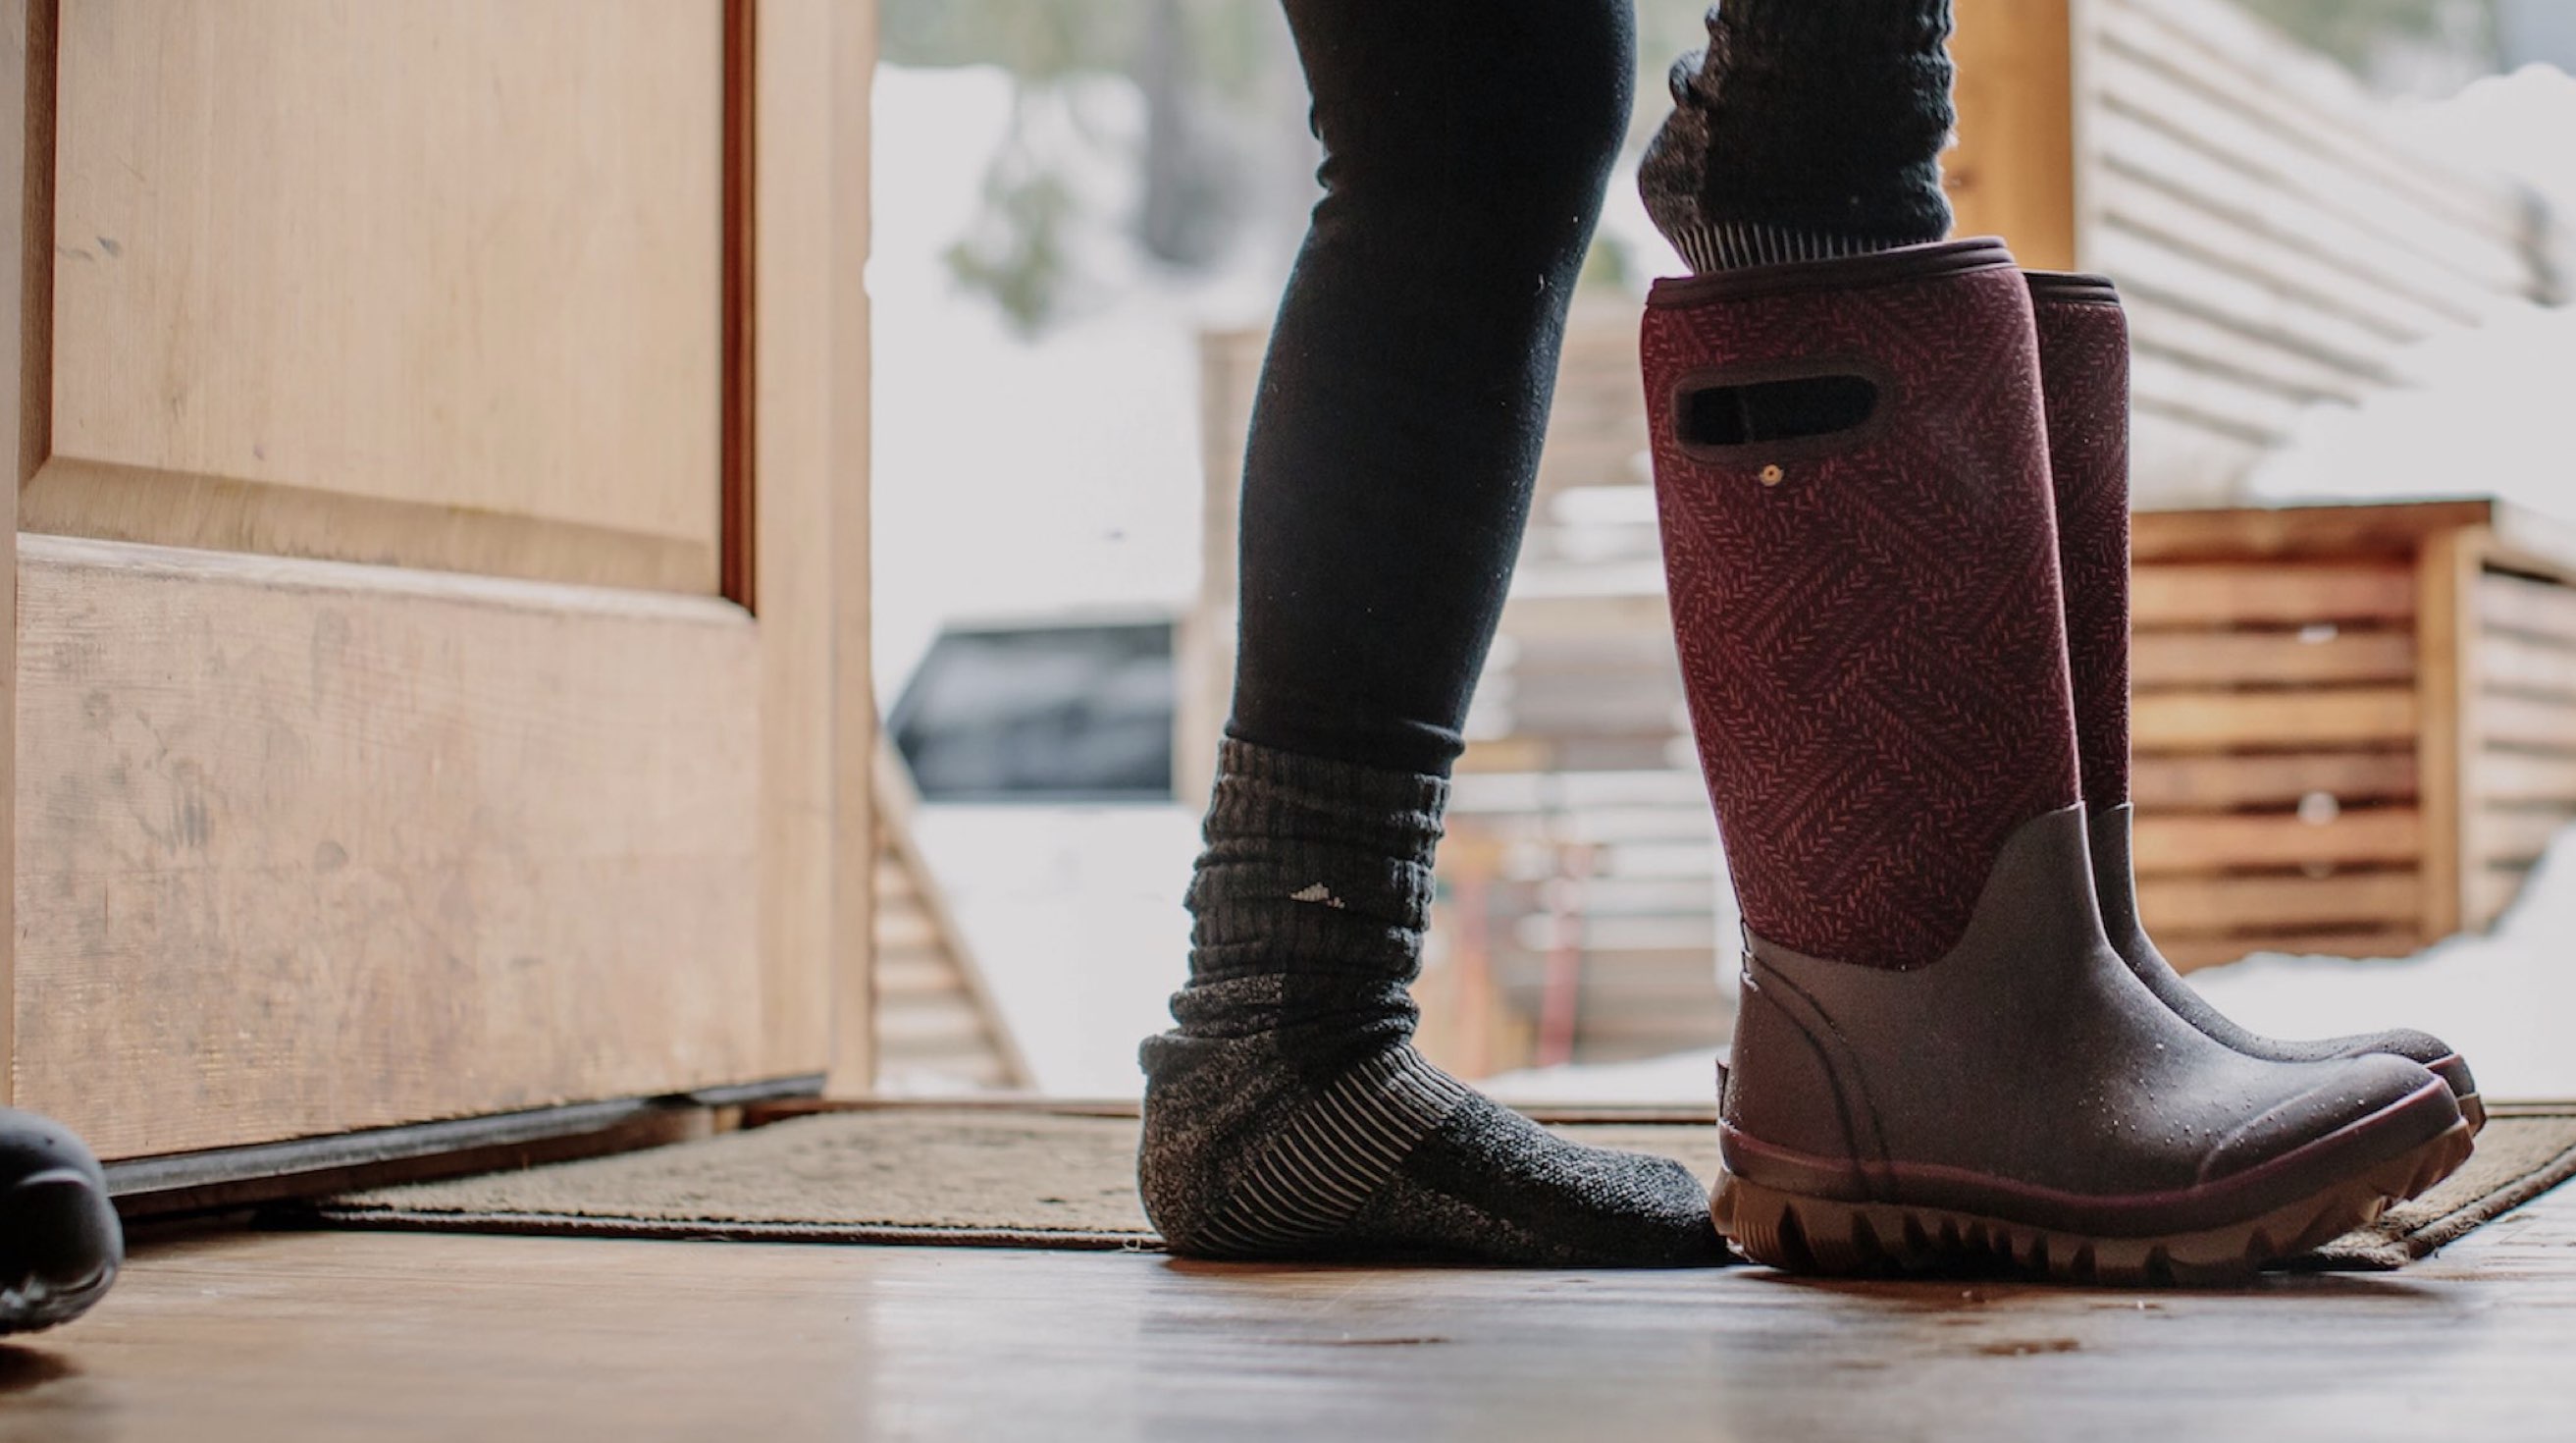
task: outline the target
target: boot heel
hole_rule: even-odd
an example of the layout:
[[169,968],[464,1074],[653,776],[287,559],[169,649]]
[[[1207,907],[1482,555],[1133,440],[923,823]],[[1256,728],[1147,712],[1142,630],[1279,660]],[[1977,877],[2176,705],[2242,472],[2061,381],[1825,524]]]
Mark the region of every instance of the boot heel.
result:
[[1731,1174],[1723,1174],[1712,1194],[1712,1218],[1720,1233],[1754,1262],[1801,1273],[1837,1276],[1897,1273],[1920,1266],[1901,1245],[1892,1252],[1862,1207],[1783,1192],[1753,1184]]

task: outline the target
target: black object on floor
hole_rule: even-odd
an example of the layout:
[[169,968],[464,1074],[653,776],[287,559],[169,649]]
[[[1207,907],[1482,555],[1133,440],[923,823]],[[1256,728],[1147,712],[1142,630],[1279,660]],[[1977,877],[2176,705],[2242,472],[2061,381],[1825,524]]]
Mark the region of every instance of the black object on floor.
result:
[[0,1109],[0,1333],[33,1331],[68,1322],[93,1306],[109,1290],[123,1257],[122,1229],[108,1199],[102,1169],[89,1149],[68,1130],[46,1118],[17,1110]]

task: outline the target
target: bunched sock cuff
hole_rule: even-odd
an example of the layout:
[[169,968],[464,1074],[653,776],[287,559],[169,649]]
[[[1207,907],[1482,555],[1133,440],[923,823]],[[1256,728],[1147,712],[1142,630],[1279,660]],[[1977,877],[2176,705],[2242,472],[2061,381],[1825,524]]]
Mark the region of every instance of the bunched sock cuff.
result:
[[1939,51],[1952,30],[1949,0],[1724,0],[1709,7],[1706,24],[1713,36],[1723,34],[1746,47],[1784,56],[1815,54],[1861,55]]
[[1802,231],[1752,223],[1719,223],[1681,226],[1667,237],[1695,274],[1758,266],[1839,259],[1922,243],[1922,237],[1889,238]]

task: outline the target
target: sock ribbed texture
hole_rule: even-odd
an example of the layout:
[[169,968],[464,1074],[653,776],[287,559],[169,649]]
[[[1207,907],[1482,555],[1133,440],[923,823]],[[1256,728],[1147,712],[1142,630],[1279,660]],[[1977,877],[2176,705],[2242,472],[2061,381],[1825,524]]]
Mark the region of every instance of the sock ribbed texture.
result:
[[1411,1254],[1551,1265],[1689,1265],[1723,1260],[1701,1187],[1679,1163],[1571,1145],[1436,1070],[1409,1045],[1417,1014],[1408,996],[1432,896],[1432,859],[1448,785],[1440,778],[1357,766],[1227,741],[1188,903],[1196,919],[1190,983],[1172,999],[1176,1029],[1147,1041],[1140,1056],[1148,1081],[1139,1181],[1148,1211],[1173,1250],[1190,1256],[1348,1258]]
[[1941,188],[1938,159],[1953,123],[1949,0],[1725,0],[1708,13],[1709,46],[1679,59],[1669,75],[1676,111],[1653,141],[1640,168],[1640,188],[1651,216],[1696,272],[1844,256],[1939,240],[1952,218]]

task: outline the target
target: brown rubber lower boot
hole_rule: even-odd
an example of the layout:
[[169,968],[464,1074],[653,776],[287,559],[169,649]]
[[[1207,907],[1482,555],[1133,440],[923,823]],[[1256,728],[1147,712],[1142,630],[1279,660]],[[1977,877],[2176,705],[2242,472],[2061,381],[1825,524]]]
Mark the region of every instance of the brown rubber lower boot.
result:
[[1718,1226],[1755,1259],[1801,1270],[1843,1272],[1954,1263],[1977,1256],[2084,1283],[2227,1282],[2369,1223],[2393,1200],[2417,1196],[2467,1157],[2471,1139],[2447,1087],[2418,1066],[2388,1055],[2293,1065],[2248,1057],[2199,1034],[2139,984],[2103,938],[2091,891],[2081,808],[2034,818],[2007,844],[1964,938],[1933,966],[1896,972],[1805,956],[1755,940],[1749,948],[1721,1124],[1727,1174],[1715,1202]]
[[2144,984],[2183,1020],[2233,1050],[2276,1061],[2312,1061],[2385,1053],[2408,1058],[2444,1079],[2473,1130],[2484,1126],[2485,1110],[2467,1061],[2440,1039],[2411,1028],[2318,1040],[2279,1040],[2250,1032],[2209,1005],[2168,962],[2140,924],[2131,856],[2130,755],[2130,487],[2128,467],[2128,335],[2125,314],[2113,284],[2102,276],[2026,271],[2034,310],[2059,537],[2082,788],[2089,814],[2095,879],[2111,943]]
[[2110,947],[2097,909],[2079,780],[2030,296],[2007,250],[1986,240],[1659,283],[1649,301],[1643,352],[1669,585],[1694,732],[1749,930],[1742,996],[1721,1111],[1726,1172],[1712,1205],[1720,1228],[1755,1260],[1808,1271],[1849,1272],[2006,1262],[2050,1276],[2107,1281],[2224,1281],[2362,1224],[2456,1168],[2471,1144],[2449,1089],[2418,1065],[2390,1055],[2286,1064],[2223,1047],[2165,1007]]

